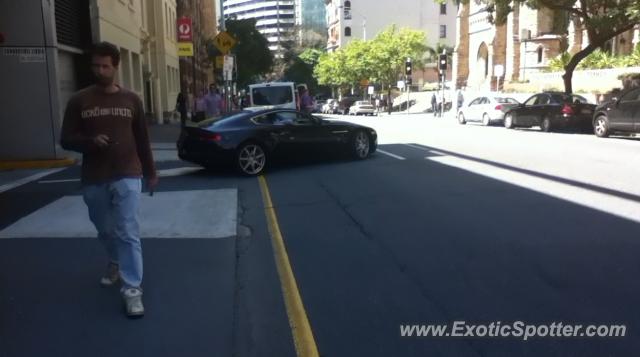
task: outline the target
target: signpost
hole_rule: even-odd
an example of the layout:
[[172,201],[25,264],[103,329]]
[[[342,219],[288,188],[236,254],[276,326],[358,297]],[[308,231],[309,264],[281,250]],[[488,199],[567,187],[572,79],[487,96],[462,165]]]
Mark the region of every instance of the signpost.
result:
[[504,66],[500,64],[494,66],[494,74],[496,77],[497,82],[496,91],[499,92],[500,92],[500,79],[504,74]]
[[193,43],[191,42],[179,42],[178,45],[178,56],[183,57],[193,57],[194,55]]

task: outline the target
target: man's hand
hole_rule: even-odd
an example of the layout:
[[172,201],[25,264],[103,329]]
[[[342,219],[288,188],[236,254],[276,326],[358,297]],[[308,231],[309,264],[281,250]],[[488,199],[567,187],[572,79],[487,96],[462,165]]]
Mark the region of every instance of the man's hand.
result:
[[156,186],[158,185],[159,179],[157,176],[146,177],[146,185],[150,195],[152,195],[155,190]]
[[109,146],[110,144],[110,139],[107,135],[101,134],[99,134],[93,138],[93,143],[99,148],[105,148]]

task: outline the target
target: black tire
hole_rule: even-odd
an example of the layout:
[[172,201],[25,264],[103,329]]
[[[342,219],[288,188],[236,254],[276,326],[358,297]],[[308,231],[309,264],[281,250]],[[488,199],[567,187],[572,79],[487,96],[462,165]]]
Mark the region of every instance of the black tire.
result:
[[458,120],[459,124],[463,124],[462,125],[466,124],[466,122],[463,112],[460,112],[458,115]]
[[354,134],[352,138],[350,148],[351,146],[351,153],[354,158],[358,160],[362,160],[368,157],[371,151],[371,140],[365,131],[361,130],[357,130]]
[[485,126],[490,126],[491,124],[491,120],[488,114],[486,113],[484,113],[482,119],[482,124]]
[[263,173],[266,167],[268,160],[267,152],[261,144],[252,141],[241,144],[236,153],[236,165],[242,174],[249,176],[255,176]]
[[597,117],[594,121],[593,126],[594,134],[599,137],[601,138],[605,138],[609,136],[610,134],[609,122],[607,116],[603,114]]
[[504,127],[508,129],[511,129],[515,127],[515,126],[513,123],[513,114],[511,113],[506,113],[504,119]]
[[541,131],[546,132],[551,132],[553,129],[551,121],[548,117],[544,117],[541,122],[540,127]]

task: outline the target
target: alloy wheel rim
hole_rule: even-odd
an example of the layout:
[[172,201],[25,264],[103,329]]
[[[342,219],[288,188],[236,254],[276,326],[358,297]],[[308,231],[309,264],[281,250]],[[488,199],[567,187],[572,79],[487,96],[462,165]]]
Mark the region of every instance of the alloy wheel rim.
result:
[[359,132],[356,137],[355,144],[356,154],[357,152],[358,157],[363,158],[368,154],[369,148],[369,142],[368,138],[365,133],[361,132]]
[[511,115],[507,115],[505,119],[506,126],[510,127],[511,125],[512,127],[512,117]]
[[597,123],[596,124],[596,129],[597,133],[601,135],[604,133],[605,129],[605,124],[603,119],[598,119]]
[[242,171],[248,174],[256,174],[260,172],[264,167],[266,160],[266,156],[264,152],[260,146],[256,145],[246,145],[241,151],[239,157],[239,164]]

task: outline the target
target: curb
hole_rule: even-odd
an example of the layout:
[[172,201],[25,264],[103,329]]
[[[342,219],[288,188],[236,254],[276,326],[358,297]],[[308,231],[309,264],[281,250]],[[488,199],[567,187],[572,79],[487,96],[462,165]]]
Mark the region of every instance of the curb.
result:
[[62,159],[40,160],[26,160],[4,161],[0,161],[0,170],[30,169],[44,169],[65,167],[74,165],[78,160],[71,158],[64,158]]

